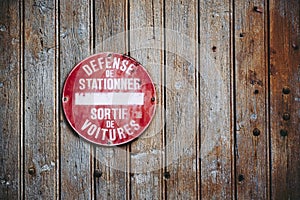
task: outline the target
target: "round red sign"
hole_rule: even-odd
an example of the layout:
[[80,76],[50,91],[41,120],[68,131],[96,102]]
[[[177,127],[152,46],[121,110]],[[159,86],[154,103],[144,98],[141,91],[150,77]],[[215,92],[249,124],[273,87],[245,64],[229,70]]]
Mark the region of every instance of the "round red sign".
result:
[[71,126],[80,136],[89,141],[96,144],[110,146],[124,144],[138,137],[148,126],[154,116],[156,101],[156,94],[154,85],[149,75],[140,63],[132,58],[125,55],[113,53],[100,53],[89,57],[77,64],[66,79],[63,91],[63,108],[67,119]]

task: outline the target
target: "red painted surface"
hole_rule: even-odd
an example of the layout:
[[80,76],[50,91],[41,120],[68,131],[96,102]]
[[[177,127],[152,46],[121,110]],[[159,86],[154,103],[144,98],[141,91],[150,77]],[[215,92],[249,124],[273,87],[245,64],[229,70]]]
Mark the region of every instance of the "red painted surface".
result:
[[110,146],[124,144],[136,138],[143,133],[150,123],[154,115],[156,102],[156,95],[154,85],[149,75],[140,63],[133,59],[125,55],[113,53],[101,53],[89,57],[77,64],[70,73],[65,82],[63,90],[63,108],[67,119],[71,126],[80,136],[89,141],[96,144]]

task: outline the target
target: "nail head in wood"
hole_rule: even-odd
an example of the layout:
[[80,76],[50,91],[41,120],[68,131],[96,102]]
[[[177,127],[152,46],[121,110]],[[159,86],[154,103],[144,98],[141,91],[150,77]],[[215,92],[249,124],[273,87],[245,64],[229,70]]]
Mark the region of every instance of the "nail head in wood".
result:
[[254,128],[253,133],[254,136],[259,136],[260,134],[260,130],[258,128]]
[[284,94],[289,94],[290,93],[290,89],[288,87],[284,87],[282,91]]
[[99,170],[95,170],[94,173],[94,177],[99,178],[101,177],[103,173]]
[[30,175],[34,175],[35,173],[35,168],[34,167],[30,167],[28,170],[28,172]]
[[164,172],[164,177],[165,179],[169,179],[170,177],[170,173],[168,172]]
[[263,9],[257,6],[254,6],[253,10],[256,12],[261,13],[263,13]]
[[288,113],[284,113],[283,116],[282,116],[285,121],[291,120],[290,119],[290,114]]
[[213,52],[216,52],[217,48],[218,47],[214,46],[212,48]]
[[238,181],[240,182],[244,181],[245,177],[244,179],[244,175],[240,174],[238,177]]
[[293,43],[292,46],[294,50],[298,50],[299,48],[297,44]]
[[288,131],[284,129],[281,129],[280,131],[280,135],[284,137],[288,135]]

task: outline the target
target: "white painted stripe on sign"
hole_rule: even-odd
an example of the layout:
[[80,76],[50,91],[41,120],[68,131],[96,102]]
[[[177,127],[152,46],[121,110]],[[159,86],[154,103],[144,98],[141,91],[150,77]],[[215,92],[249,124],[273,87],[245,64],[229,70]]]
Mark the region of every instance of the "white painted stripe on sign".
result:
[[144,93],[75,93],[75,105],[144,105]]

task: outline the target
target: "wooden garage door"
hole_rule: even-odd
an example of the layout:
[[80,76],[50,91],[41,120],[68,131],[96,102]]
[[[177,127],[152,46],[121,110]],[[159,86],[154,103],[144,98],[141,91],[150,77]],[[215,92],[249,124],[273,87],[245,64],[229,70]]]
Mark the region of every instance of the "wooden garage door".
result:
[[[300,0],[173,0],[76,0],[0,0],[0,7],[0,199],[296,199],[300,199],[300,16]],[[63,84],[70,70],[79,62],[90,55],[105,51],[127,54],[138,60],[146,69],[154,81],[157,93],[157,107],[155,117],[150,126],[140,138],[122,146],[107,148],[92,145],[80,138],[69,126],[62,111],[61,101]]]

